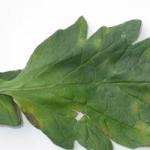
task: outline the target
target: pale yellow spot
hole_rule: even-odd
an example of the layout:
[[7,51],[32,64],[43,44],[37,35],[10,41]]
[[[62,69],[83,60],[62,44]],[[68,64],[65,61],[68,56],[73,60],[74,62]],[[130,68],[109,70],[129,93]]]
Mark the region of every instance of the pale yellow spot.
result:
[[135,125],[135,128],[139,129],[139,131],[140,129],[143,134],[145,132],[150,134],[150,126],[142,121],[138,121]]
[[139,139],[139,143],[141,140],[142,138],[142,144],[144,145],[148,145],[150,141],[149,136],[150,138],[150,126],[142,121],[138,121],[135,125],[134,127],[137,131],[137,137],[135,138]]
[[96,38],[96,39],[93,40],[92,43],[95,48],[99,48],[101,44],[101,39]]
[[139,109],[139,106],[137,102],[133,102],[131,105],[131,109],[133,113],[137,113]]
[[150,93],[148,93],[143,96],[143,101],[146,103],[150,104]]

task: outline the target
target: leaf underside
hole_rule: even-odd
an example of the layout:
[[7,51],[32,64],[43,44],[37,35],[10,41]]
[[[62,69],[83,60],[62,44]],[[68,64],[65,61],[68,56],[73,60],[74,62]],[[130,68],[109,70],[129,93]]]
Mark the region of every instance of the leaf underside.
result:
[[[133,148],[144,146],[150,146],[150,39],[147,39],[133,45],[139,34],[141,24],[141,20],[132,20],[113,27],[109,27],[103,26],[87,40],[87,24],[84,18],[80,17],[75,23],[66,29],[57,31],[36,48],[23,71],[14,79],[0,84],[0,92],[14,97],[19,108],[27,117],[33,125],[41,130],[56,144],[67,149],[72,149],[76,139],[82,145],[89,150],[112,150],[111,139],[122,145]],[[79,111],[85,115],[78,121],[76,118]]]

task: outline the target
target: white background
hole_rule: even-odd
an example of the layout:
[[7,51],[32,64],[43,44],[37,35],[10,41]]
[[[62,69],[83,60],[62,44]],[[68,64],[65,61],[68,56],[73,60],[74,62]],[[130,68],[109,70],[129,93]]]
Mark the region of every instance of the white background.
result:
[[[141,35],[139,39],[143,39],[149,36],[150,38],[150,4],[149,0],[0,0],[0,71],[12,70],[13,69],[23,68],[34,49],[38,44],[50,35],[56,30],[60,28],[64,28],[72,24],[79,16],[83,15],[87,20],[89,24],[89,36],[101,26],[104,25],[110,26],[121,23],[130,19],[135,19],[137,18],[143,20],[143,26]],[[20,128],[0,127],[0,150],[63,150],[56,146],[44,135],[38,130],[31,126],[29,122],[24,118],[24,125]],[[115,144],[114,144],[114,150],[131,150]],[[83,148],[77,144],[75,150],[83,150]],[[150,150],[150,148],[145,149],[141,147],[141,150]]]

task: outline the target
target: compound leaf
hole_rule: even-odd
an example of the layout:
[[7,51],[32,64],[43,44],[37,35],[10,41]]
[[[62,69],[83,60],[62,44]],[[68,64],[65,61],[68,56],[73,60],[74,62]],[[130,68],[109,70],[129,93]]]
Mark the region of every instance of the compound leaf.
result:
[[[138,20],[132,20],[120,25],[112,27],[102,27],[88,39],[86,39],[87,25],[84,18],[80,17],[73,25],[66,29],[58,31],[40,45],[38,46],[28,62],[24,70],[13,80],[9,82],[5,82],[0,85],[0,92],[14,97],[19,107],[25,114],[32,124],[43,131],[54,143],[64,148],[72,149],[74,141],[76,140],[88,149],[98,150],[99,149],[108,150],[112,149],[110,138],[121,144],[131,147],[147,146],[150,145],[150,111],[149,86],[150,54],[150,43],[149,39],[143,41],[136,44],[131,44],[138,38],[141,22]],[[79,111],[86,115],[80,120],[75,119]]]

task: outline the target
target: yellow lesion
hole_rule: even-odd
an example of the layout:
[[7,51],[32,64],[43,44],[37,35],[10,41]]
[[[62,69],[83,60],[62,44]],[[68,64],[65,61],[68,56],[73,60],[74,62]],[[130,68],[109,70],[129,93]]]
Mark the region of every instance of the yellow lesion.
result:
[[24,112],[24,113],[27,118],[35,127],[40,128],[40,125],[38,119],[37,121],[37,117],[33,116],[35,115],[30,112]]
[[19,100],[16,98],[18,103],[17,103],[20,109],[25,115],[27,118],[35,127],[40,128],[40,121],[37,119],[40,118],[36,116],[40,116],[38,114],[38,111],[35,110],[34,107],[34,103],[31,102],[31,101],[23,99]]
[[131,111],[134,113],[138,113],[139,109],[139,104],[137,102],[133,102],[131,105]]
[[142,138],[142,143],[144,146],[149,145],[150,141],[150,126],[142,121],[137,121],[137,122],[134,127],[136,130],[138,134],[136,135],[138,136],[137,139],[138,137],[140,142]]
[[150,134],[150,126],[142,121],[137,121],[134,127],[137,129],[139,129],[144,135],[145,131],[149,136]]
[[[102,34],[105,36],[106,34],[108,34],[110,31],[109,28],[105,27],[105,26],[102,27],[96,32],[99,33],[99,35],[97,35],[99,38],[94,38],[94,39],[92,39],[92,46],[94,46],[96,50],[98,48],[99,50],[102,50],[100,49],[100,46],[103,40],[103,37]],[[101,38],[100,38],[101,37]]]
[[148,93],[143,96],[143,101],[148,104],[150,104],[150,93]]

